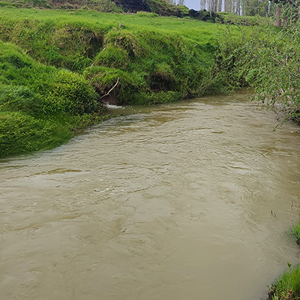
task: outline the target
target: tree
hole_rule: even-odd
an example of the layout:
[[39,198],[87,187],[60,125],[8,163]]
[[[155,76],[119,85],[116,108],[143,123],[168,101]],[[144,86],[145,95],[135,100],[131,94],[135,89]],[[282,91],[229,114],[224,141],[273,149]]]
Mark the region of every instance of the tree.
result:
[[286,26],[289,18],[294,21],[298,20],[299,16],[299,12],[300,0],[269,0],[272,1],[276,6],[276,19],[274,23],[275,26],[280,27],[283,25]]
[[174,5],[176,5],[176,0],[164,0],[168,3]]
[[207,8],[207,0],[200,0],[200,9],[202,9],[202,10]]

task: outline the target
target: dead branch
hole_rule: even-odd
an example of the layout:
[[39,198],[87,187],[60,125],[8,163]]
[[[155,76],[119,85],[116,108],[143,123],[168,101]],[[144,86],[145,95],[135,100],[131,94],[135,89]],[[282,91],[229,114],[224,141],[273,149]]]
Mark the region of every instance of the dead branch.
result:
[[99,98],[101,99],[109,95],[114,88],[118,85],[119,81],[119,77],[118,77],[116,82],[114,86],[104,95]]

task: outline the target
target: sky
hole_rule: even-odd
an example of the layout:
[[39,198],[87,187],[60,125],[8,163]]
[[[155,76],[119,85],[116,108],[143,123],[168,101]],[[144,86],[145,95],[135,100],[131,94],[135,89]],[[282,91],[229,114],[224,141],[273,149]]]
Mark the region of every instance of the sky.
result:
[[185,0],[184,3],[184,5],[191,9],[198,10],[196,11],[200,10],[200,0]]

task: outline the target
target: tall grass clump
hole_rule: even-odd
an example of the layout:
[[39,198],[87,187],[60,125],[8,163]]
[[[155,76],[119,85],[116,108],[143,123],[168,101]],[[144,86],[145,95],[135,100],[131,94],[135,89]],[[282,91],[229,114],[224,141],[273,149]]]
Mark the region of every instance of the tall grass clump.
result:
[[269,295],[268,300],[294,300],[299,299],[300,295],[300,265],[297,265],[294,269],[293,267],[292,269],[290,264],[288,264],[289,268],[289,270],[284,273],[281,277],[281,278],[276,280],[276,281],[271,287],[269,291]]
[[[268,300],[293,300],[300,299],[300,264],[293,268],[291,268],[291,264],[288,263],[288,269],[281,277],[277,279],[275,283],[273,283],[269,289],[268,294]],[[294,236],[298,245],[300,244],[300,221],[296,225],[291,228],[291,232]]]

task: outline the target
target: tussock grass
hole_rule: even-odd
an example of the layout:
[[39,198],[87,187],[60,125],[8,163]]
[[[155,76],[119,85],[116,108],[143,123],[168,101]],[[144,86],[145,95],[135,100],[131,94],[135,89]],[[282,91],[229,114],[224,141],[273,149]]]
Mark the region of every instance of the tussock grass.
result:
[[276,282],[276,283],[272,285],[269,291],[269,295],[268,300],[294,300],[299,299],[300,295],[300,265],[298,265],[294,268],[291,268],[290,264],[288,264],[289,268],[289,270],[284,273],[279,280],[278,278]]

